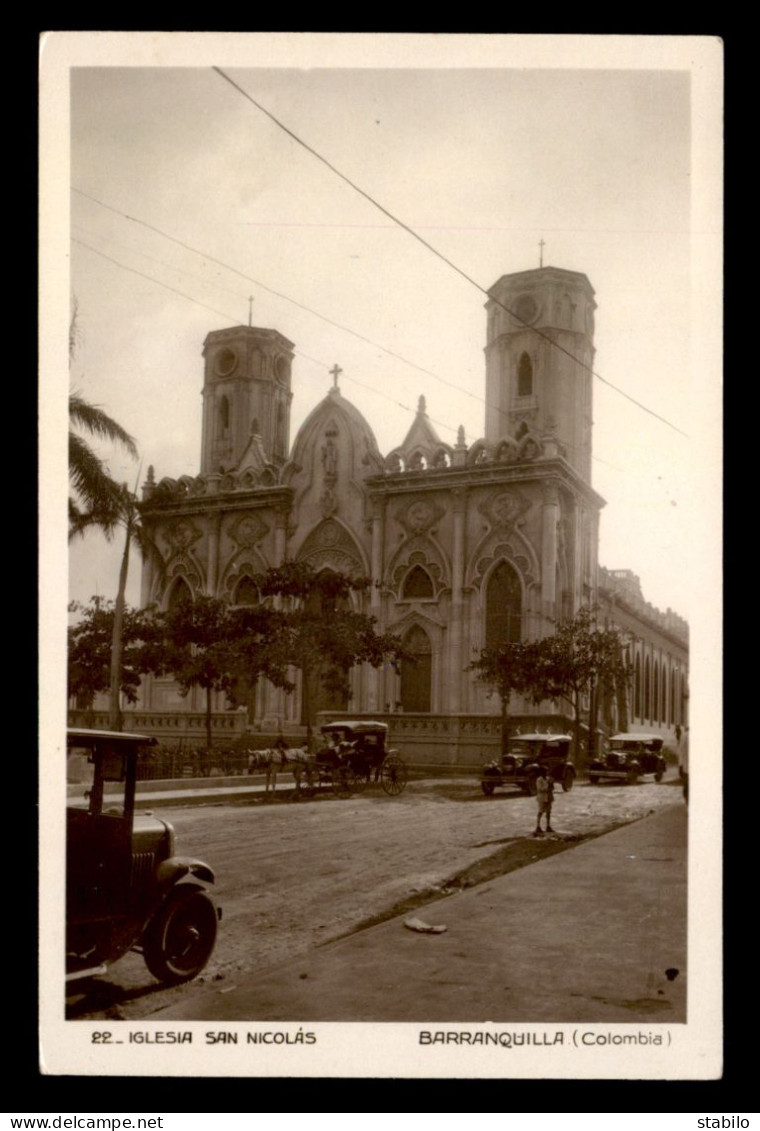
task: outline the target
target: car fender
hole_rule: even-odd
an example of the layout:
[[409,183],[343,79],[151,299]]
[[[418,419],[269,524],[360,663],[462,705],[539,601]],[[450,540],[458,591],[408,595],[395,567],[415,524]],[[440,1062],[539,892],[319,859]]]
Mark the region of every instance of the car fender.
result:
[[190,875],[204,883],[213,884],[215,880],[215,875],[212,869],[205,863],[195,858],[174,856],[162,862],[156,870],[156,879],[161,887],[166,887],[175,884],[186,876]]

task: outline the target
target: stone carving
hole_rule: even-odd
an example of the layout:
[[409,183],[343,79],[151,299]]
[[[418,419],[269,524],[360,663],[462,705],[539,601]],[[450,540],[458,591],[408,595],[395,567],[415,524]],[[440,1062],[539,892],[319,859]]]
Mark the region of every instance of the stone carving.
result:
[[244,514],[231,525],[229,532],[231,539],[240,547],[251,547],[260,541],[269,531],[269,526],[256,514]]
[[326,486],[321,495],[319,501],[321,512],[325,519],[330,518],[338,510],[338,499],[335,493],[331,488]]
[[531,566],[527,557],[522,554],[517,553],[509,543],[499,543],[491,554],[478,560],[476,570],[476,584],[480,585],[490,569],[499,559],[503,558],[513,565],[522,576],[526,585],[534,584],[535,579],[531,571]]
[[397,514],[398,521],[410,535],[417,535],[425,532],[444,515],[445,511],[440,505],[431,501],[420,499],[411,502],[401,507]]
[[307,560],[315,569],[328,568],[351,574],[362,573],[361,556],[352,538],[340,524],[328,518],[310,533],[298,555],[299,560]]
[[480,504],[478,509],[489,522],[492,527],[499,529],[510,529],[516,524],[530,507],[530,500],[521,492],[514,490],[505,490],[493,494]]
[[337,469],[338,455],[337,448],[333,440],[330,437],[321,449],[322,461],[326,479],[335,480],[337,477]]
[[419,549],[411,551],[394,569],[392,585],[396,593],[401,593],[405,577],[416,564],[423,567],[430,577],[437,595],[444,586],[442,566],[430,558],[427,553]]
[[171,547],[173,554],[183,553],[202,536],[202,530],[187,520],[179,519],[168,523],[165,532],[165,536]]

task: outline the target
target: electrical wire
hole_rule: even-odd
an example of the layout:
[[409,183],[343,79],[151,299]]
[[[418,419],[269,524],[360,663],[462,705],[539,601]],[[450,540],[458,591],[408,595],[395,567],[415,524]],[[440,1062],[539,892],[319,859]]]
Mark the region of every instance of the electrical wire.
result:
[[[74,192],[120,217],[154,232],[160,236],[192,253],[217,264],[267,292],[309,313],[328,324],[337,328],[376,348],[462,394],[466,395],[482,404],[488,408],[500,413],[500,407],[490,402],[485,398],[450,381],[430,370],[425,368],[380,344],[373,341],[353,330],[338,323],[283,293],[273,289],[241,271],[237,268],[185,242],[157,227],[137,217],[132,216],[72,185]],[[416,412],[413,408],[402,404],[371,386],[354,378],[346,376],[346,380],[372,392],[393,404],[411,413]],[[458,434],[458,428],[428,415],[428,419],[433,423],[454,435]],[[328,368],[327,364],[317,361],[301,350],[296,348],[295,353],[319,366],[324,365]],[[123,264],[102,253],[91,247],[90,249],[129,271],[135,270]],[[182,274],[182,270],[146,255],[149,260],[159,263]],[[617,470],[622,470],[593,455],[591,459]],[[577,451],[577,446],[565,441],[567,447],[573,451]],[[226,314],[222,316],[234,323],[236,318]],[[191,301],[204,305],[197,300],[185,295]],[[189,272],[184,272],[192,278],[200,279]],[[235,294],[225,288],[219,287],[226,293]],[[166,285],[155,279],[158,285]],[[215,309],[213,313],[221,313]],[[178,295],[183,292],[175,291]]]
[[545,340],[599,380],[617,392],[639,408],[678,433],[688,438],[688,434],[671,422],[602,376],[546,333],[534,327],[497,299],[491,293],[426,240],[420,234],[377,201],[372,195],[358,185],[300,137],[239,85],[217,65],[213,69],[247,100],[272,121],[298,144],[323,164],[342,180],[453,270],[517,321]]

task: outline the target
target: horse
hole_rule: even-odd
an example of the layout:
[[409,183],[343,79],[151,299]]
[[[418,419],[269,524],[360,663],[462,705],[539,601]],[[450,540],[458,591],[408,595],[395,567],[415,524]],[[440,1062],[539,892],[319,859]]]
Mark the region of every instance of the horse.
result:
[[265,798],[276,790],[277,772],[289,770],[293,775],[296,786],[296,794],[300,796],[302,779],[305,774],[309,787],[313,782],[314,760],[305,747],[279,747],[248,751],[248,774],[266,773]]

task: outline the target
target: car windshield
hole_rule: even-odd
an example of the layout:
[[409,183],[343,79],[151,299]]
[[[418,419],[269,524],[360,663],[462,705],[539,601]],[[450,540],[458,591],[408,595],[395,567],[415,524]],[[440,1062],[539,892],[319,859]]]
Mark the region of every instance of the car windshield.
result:
[[88,809],[94,780],[94,764],[90,759],[90,750],[83,748],[69,748],[67,752],[67,807]]
[[[123,816],[125,812],[125,798],[126,780],[124,751],[115,746],[111,747],[103,745],[96,756],[89,747],[69,746],[67,750],[67,808],[88,810],[92,813],[113,816]],[[100,772],[96,773],[98,762]]]

